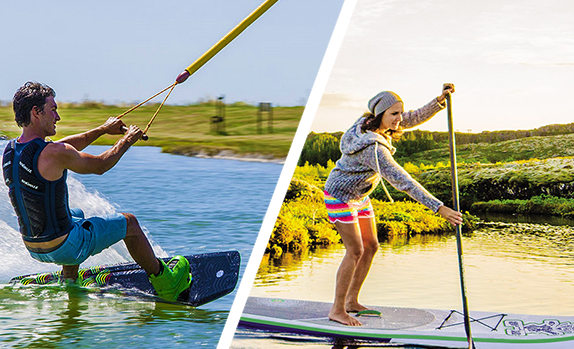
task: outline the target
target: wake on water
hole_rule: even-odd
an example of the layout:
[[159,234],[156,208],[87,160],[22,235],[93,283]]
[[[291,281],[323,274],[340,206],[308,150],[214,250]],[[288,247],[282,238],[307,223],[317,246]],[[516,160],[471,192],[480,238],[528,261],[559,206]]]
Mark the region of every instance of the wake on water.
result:
[[[6,283],[15,276],[42,272],[54,271],[62,268],[56,265],[38,262],[31,257],[23,244],[16,217],[8,195],[8,188],[1,183],[0,191],[0,283]],[[68,179],[68,185],[71,208],[79,208],[83,210],[86,217],[106,215],[117,212],[117,208],[94,189],[88,189],[69,172]],[[133,261],[128,252],[123,242],[119,242],[95,256],[88,258],[80,267],[86,267],[105,264],[112,264]],[[157,244],[152,240],[146,228],[142,227],[151,244],[157,257],[168,257],[167,253]],[[0,145],[0,151],[4,149],[6,142],[2,141]]]

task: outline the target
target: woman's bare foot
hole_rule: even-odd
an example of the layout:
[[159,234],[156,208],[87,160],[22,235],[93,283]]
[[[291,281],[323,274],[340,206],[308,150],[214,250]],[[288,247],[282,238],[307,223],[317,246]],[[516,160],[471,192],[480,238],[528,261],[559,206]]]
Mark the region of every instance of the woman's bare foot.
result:
[[335,309],[331,309],[330,313],[329,314],[329,318],[331,321],[335,321],[348,326],[360,326],[363,324],[360,322],[355,318],[351,316],[345,311],[336,311]]

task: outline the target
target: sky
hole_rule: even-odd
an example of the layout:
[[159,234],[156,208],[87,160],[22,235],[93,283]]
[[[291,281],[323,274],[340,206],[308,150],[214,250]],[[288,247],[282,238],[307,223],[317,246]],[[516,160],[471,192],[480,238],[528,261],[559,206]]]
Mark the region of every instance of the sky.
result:
[[[452,98],[454,128],[462,132],[474,132],[516,129],[530,129],[550,124],[562,124],[574,122],[574,113],[570,104],[574,90],[574,2],[555,0],[542,1],[534,0],[432,1],[416,0],[358,0],[310,130],[317,132],[345,131],[367,108],[367,101],[381,91],[390,90],[399,94],[404,102],[405,110],[417,109],[438,95],[444,82],[454,82],[456,90]],[[426,130],[447,131],[447,112],[442,112],[418,128]]]
[[[140,102],[173,83],[178,74],[198,58],[261,4],[265,0],[220,0],[198,1],[171,0],[165,1],[136,0],[117,1],[105,0],[96,2],[67,0],[50,2],[42,1],[3,1],[0,11],[0,101],[10,102],[15,91],[28,80],[44,82],[56,90],[57,101],[78,102],[89,100],[115,104]],[[226,103],[241,101],[251,104],[266,102],[284,106],[305,105],[310,92],[344,0],[280,0],[236,39],[184,83],[176,87],[167,104],[185,104],[214,99],[224,94]]]

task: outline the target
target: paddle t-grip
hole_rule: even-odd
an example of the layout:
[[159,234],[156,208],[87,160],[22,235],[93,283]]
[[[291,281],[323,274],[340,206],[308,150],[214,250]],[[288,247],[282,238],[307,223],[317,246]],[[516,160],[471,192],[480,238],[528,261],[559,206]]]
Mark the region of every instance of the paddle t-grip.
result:
[[[128,128],[126,126],[122,126],[121,129],[121,131],[125,133],[126,131],[127,133]],[[148,136],[145,134],[143,134],[141,138],[142,140],[146,141],[148,140]]]

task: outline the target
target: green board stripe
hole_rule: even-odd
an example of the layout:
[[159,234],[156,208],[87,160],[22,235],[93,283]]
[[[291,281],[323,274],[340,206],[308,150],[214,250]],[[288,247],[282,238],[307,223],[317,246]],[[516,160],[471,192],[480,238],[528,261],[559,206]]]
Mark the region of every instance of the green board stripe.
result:
[[[467,338],[462,336],[458,337],[453,336],[433,335],[419,335],[398,333],[393,331],[384,333],[360,332],[348,330],[340,330],[315,327],[271,320],[255,318],[244,315],[239,319],[245,323],[265,325],[272,327],[278,327],[322,333],[328,335],[352,336],[365,338],[378,339],[419,339],[426,340],[459,341],[466,342]],[[530,339],[526,338],[522,339],[477,337],[475,334],[472,339],[476,342],[495,343],[518,344],[531,344],[550,343],[574,341],[574,336],[544,338]]]

